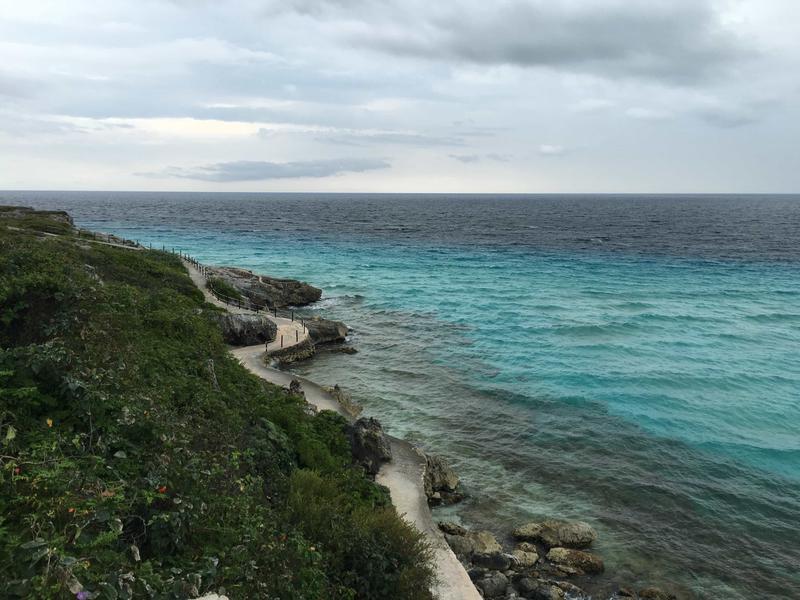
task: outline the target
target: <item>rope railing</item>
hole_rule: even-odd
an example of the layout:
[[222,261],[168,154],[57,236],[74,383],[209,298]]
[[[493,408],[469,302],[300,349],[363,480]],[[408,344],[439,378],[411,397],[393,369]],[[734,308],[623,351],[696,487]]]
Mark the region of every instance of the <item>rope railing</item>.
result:
[[218,300],[222,302],[227,306],[232,306],[240,309],[249,310],[258,314],[264,313],[273,315],[276,318],[280,317],[289,319],[293,322],[298,321],[301,325],[304,333],[307,329],[305,323],[305,319],[301,318],[296,319],[295,311],[291,309],[287,310],[280,310],[275,307],[271,307],[266,304],[261,305],[246,297],[235,298],[221,293],[213,287],[213,284],[209,284],[209,280],[213,275],[213,271],[207,266],[203,264],[195,258],[179,250],[172,249],[172,252],[193,266],[199,272],[206,282],[206,289]]

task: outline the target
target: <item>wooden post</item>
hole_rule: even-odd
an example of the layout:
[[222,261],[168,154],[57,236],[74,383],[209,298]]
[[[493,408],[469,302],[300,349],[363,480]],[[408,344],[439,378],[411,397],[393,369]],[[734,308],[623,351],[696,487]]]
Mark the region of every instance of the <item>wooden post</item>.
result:
[[281,348],[285,347],[284,346],[284,335],[281,335]]
[[296,342],[300,341],[299,340],[299,331],[297,330],[295,330],[296,336]]

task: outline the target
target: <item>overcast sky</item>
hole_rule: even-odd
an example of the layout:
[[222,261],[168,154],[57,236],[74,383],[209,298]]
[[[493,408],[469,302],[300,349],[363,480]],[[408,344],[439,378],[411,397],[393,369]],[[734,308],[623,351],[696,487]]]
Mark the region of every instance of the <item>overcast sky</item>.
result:
[[401,0],[104,0],[0,0],[0,189],[453,192],[800,192],[800,3],[796,0]]

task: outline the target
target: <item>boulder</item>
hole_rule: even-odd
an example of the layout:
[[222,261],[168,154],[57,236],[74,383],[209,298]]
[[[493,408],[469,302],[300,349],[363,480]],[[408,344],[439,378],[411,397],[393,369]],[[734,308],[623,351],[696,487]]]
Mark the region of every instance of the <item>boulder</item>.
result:
[[440,522],[437,524],[439,528],[443,533],[458,536],[463,536],[467,534],[468,530],[464,527],[453,522],[448,522]]
[[475,553],[472,557],[472,562],[475,566],[496,571],[506,571],[512,566],[513,558],[512,556],[501,552],[492,552],[490,553]]
[[535,579],[530,577],[522,577],[516,583],[516,588],[524,598],[535,600],[564,600],[565,594],[561,588],[551,582],[539,579]]
[[245,297],[257,305],[272,308],[284,308],[290,306],[302,306],[310,304],[319,300],[322,294],[321,290],[306,283],[290,279],[273,278],[263,275],[256,274],[248,270],[231,267],[211,267],[209,275],[213,277],[217,277],[238,290]]
[[595,530],[585,522],[575,521],[546,520],[542,522],[531,522],[513,530],[513,536],[520,540],[541,543],[548,547],[587,548],[597,537]]
[[426,455],[426,465],[424,479],[424,488],[429,504],[451,504],[460,501],[462,496],[456,491],[459,483],[459,477],[449,465],[445,459],[439,456],[431,455]]
[[266,343],[274,340],[277,333],[277,325],[265,316],[257,315],[222,313],[211,313],[220,326],[223,338],[226,343],[237,346],[247,346]]
[[311,319],[305,320],[304,323],[314,344],[318,345],[323,344],[330,343],[345,342],[348,330],[346,325],[340,321],[326,320],[316,316]]
[[452,535],[446,533],[444,537],[446,541],[457,557],[462,560],[468,560],[471,558],[473,551],[473,546],[471,541],[468,537],[461,535]]
[[513,551],[512,555],[516,568],[525,569],[533,567],[540,557],[536,551],[529,551],[518,549]]
[[461,560],[471,560],[474,555],[502,553],[502,547],[492,533],[487,531],[469,531],[462,535],[456,535],[445,533],[445,538],[453,551]]
[[604,569],[603,561],[600,557],[583,551],[569,548],[559,547],[553,547],[548,553],[546,557],[550,562],[560,566],[565,566],[576,571],[576,574],[595,574],[602,573]]
[[379,471],[382,464],[391,460],[392,456],[389,440],[383,431],[380,422],[373,418],[360,418],[349,427],[349,437],[354,461],[361,465],[369,475],[374,477]]
[[480,590],[485,598],[496,598],[504,596],[509,583],[507,577],[502,573],[496,571],[486,574],[475,582],[476,587]]
[[468,532],[465,537],[470,540],[474,554],[480,554],[497,553],[502,552],[502,547],[492,533],[488,531],[476,531],[474,532]]

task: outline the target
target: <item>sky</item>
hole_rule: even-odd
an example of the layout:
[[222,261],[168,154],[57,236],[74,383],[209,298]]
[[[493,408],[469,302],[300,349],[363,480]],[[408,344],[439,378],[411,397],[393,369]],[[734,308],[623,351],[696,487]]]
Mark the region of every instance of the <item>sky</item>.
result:
[[0,0],[0,189],[375,192],[676,192],[800,192],[800,1],[786,0],[370,0]]

